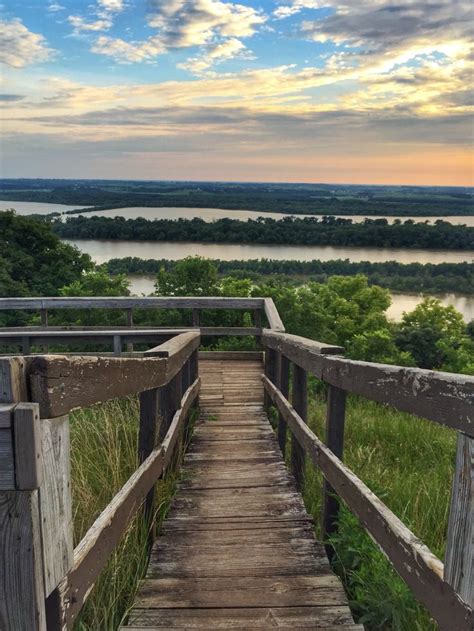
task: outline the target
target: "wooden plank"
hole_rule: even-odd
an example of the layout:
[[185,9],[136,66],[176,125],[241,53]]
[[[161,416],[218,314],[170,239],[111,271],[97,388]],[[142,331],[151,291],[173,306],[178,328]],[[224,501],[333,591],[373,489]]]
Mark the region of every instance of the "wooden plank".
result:
[[71,489],[69,421],[68,416],[51,419],[42,419],[40,424],[41,438],[41,447],[44,473],[42,484],[39,491],[39,502],[43,548],[43,558],[45,593],[47,597],[56,587],[73,565],[73,527]]
[[311,607],[240,608],[186,609],[135,609],[130,620],[133,629],[143,627],[151,626],[157,629],[166,628],[197,629],[265,629],[277,627],[316,629],[340,629],[347,625],[353,630],[353,621],[348,606],[316,607]]
[[296,521],[286,521],[283,527],[277,528],[257,529],[250,527],[228,530],[182,530],[175,532],[167,527],[167,521],[164,526],[164,535],[161,541],[169,547],[175,544],[180,548],[185,547],[201,548],[207,546],[219,546],[223,554],[227,553],[228,546],[243,545],[249,547],[255,545],[271,545],[290,544],[296,547],[300,542],[309,543],[314,546],[315,542],[312,526],[309,522],[301,524]]
[[75,297],[53,297],[31,298],[0,298],[0,310],[29,310],[52,309],[89,309],[93,308],[110,309],[145,308],[180,309],[190,309],[194,308],[205,309],[229,309],[251,310],[264,307],[264,298],[202,297]]
[[[292,399],[293,407],[305,423],[307,419],[307,376],[306,371],[299,366],[295,364],[293,368]],[[295,478],[297,487],[301,489],[304,481],[304,473],[305,459],[304,452],[295,435],[292,433],[291,442],[291,469]]]
[[12,427],[13,423],[13,411],[16,404],[10,403],[6,404],[0,404],[0,429],[6,429]]
[[14,414],[14,428],[15,466],[16,488],[24,490],[31,490],[39,488],[43,479],[43,469],[41,435],[39,412],[39,407],[37,403],[20,403],[15,407]]
[[262,337],[264,345],[279,351],[295,363],[326,382],[348,392],[359,394],[373,400],[390,405],[400,410],[421,416],[473,436],[474,432],[474,416],[472,412],[474,400],[474,377],[464,375],[351,360],[328,355],[334,352],[340,352],[344,349],[328,350],[325,345],[292,335],[265,331]]
[[30,380],[32,399],[39,403],[41,416],[47,418],[61,416],[78,407],[84,407],[111,399],[124,397],[146,390],[158,387],[166,382],[167,374],[167,360],[150,358],[149,360],[122,358],[44,356],[32,358],[30,366]]
[[41,548],[40,523],[38,505],[38,490],[33,491],[0,491],[0,558],[2,562],[0,566],[0,629],[19,631],[46,631],[46,622],[44,604],[44,592],[41,562]]
[[0,403],[12,403],[28,400],[26,380],[24,376],[26,360],[20,357],[7,357],[5,358],[0,358]]
[[464,601],[474,608],[474,439],[459,432],[458,436],[456,458],[456,467],[452,492],[446,555],[445,559],[444,576],[445,581],[451,585]]
[[13,435],[11,428],[6,428],[4,429],[0,429],[0,491],[15,489],[15,471],[14,458]]
[[264,310],[271,330],[278,331],[284,332],[285,328],[273,301],[273,299],[269,298],[264,298]]
[[285,416],[289,425],[300,444],[316,466],[320,468],[326,478],[386,554],[395,569],[406,582],[418,600],[427,608],[442,630],[450,631],[454,628],[458,631],[471,631],[474,624],[474,612],[455,592],[451,586],[443,580],[443,564],[401,521],[378,497],[320,441],[268,379],[264,378],[265,386],[276,405]]
[[139,590],[135,606],[141,608],[214,608],[261,607],[345,605],[347,600],[339,580],[332,575],[308,576],[266,577],[173,578],[148,579],[143,582]]
[[[343,458],[344,434],[345,418],[346,392],[334,386],[329,386],[327,397],[326,430],[326,445],[341,461]],[[323,540],[327,540],[331,535],[337,532],[337,522],[339,511],[339,501],[335,494],[334,490],[329,483],[325,479],[323,490],[322,533]],[[334,553],[333,549],[329,544],[326,548],[329,558],[332,560]]]
[[180,427],[180,423],[185,417],[186,412],[199,388],[199,382],[195,382],[183,397],[181,410],[175,416],[163,444],[152,452],[129,479],[99,516],[74,551],[74,565],[55,591],[55,612],[53,617],[68,628],[72,626],[93,584],[113,551],[125,532],[131,520],[149,491],[163,471],[171,455]]

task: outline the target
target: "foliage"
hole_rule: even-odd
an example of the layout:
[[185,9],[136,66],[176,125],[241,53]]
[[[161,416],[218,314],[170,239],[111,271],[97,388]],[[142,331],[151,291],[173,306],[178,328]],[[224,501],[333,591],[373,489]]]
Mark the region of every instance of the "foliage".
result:
[[150,220],[142,218],[128,219],[117,217],[94,216],[90,218],[81,216],[63,221],[55,220],[53,224],[55,232],[63,238],[88,239],[163,241],[182,242],[243,243],[307,245],[318,245],[437,249],[455,249],[468,250],[474,248],[474,227],[454,225],[440,220],[434,225],[414,222],[410,220],[389,224],[386,219],[366,219],[361,223],[354,223],[349,219],[326,216],[320,218],[310,217],[298,218],[289,216],[279,220],[261,217],[254,220],[241,221],[228,218],[207,222],[199,218],[171,220],[166,219]]
[[215,295],[217,279],[217,271],[216,267],[211,260],[200,257],[187,257],[176,262],[172,271],[168,271],[163,268],[160,269],[157,276],[156,288],[160,295],[177,296],[210,296]]
[[[419,263],[402,264],[395,261],[372,263],[367,261],[355,262],[340,259],[327,261],[315,260],[310,261],[255,259],[226,261],[222,260],[214,260],[219,275],[231,275],[237,278],[251,279],[261,283],[270,276],[279,282],[290,282],[299,283],[308,281],[325,282],[332,275],[347,275],[364,274],[370,283],[394,290],[433,293],[440,293],[452,291],[468,294],[474,293],[474,263],[464,263],[423,264]],[[127,257],[119,259],[111,259],[103,266],[111,274],[155,274],[162,269],[168,270],[174,267],[176,262],[164,259],[141,259],[137,257]]]
[[431,369],[440,369],[457,372],[474,372],[474,342],[468,335],[466,326],[460,313],[451,306],[443,306],[438,299],[427,298],[411,312],[404,314],[396,334],[396,342],[399,347],[412,355],[419,367]]
[[52,231],[49,225],[24,216],[18,216],[12,211],[0,211],[0,233],[2,237],[0,241],[0,296],[52,296],[57,295],[60,287],[78,280],[84,271],[92,269],[93,265],[89,256],[82,253],[76,248],[62,242]]

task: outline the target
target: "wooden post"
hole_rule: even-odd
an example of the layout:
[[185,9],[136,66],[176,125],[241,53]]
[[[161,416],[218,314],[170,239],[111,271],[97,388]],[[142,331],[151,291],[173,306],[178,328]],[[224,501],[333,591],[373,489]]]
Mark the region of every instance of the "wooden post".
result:
[[200,324],[200,311],[198,308],[194,308],[192,311],[192,326],[198,328],[199,328]]
[[[327,405],[326,426],[326,444],[339,459],[343,460],[344,429],[345,421],[346,393],[345,391],[335,386],[329,385],[328,388]],[[324,541],[333,533],[337,531],[337,521],[339,509],[339,500],[335,495],[335,491],[327,481],[324,481],[323,498],[322,529],[322,536]],[[328,545],[326,547],[329,558],[332,559],[334,552],[333,548]]]
[[[138,455],[140,464],[148,457],[155,447],[157,443],[157,438],[160,421],[160,412],[159,408],[160,394],[160,389],[157,388],[141,392],[139,396],[140,408],[140,413],[138,445]],[[155,530],[152,524],[155,488],[153,487],[148,494],[144,502],[143,511],[147,526],[149,527],[149,546],[153,543],[155,536]]]
[[122,352],[122,348],[121,337],[120,335],[114,335],[113,338],[113,349],[114,355],[118,357],[121,356]]
[[[278,358],[278,354],[275,350],[267,348],[265,351],[265,374],[271,382],[275,384],[277,372]],[[264,405],[268,408],[271,404],[271,400],[267,393],[265,393],[264,398]]]
[[[287,357],[281,354],[280,363],[280,390],[284,397],[288,400],[289,392],[289,382],[290,362]],[[287,427],[286,421],[281,413],[279,413],[278,426],[278,443],[283,456],[285,458],[286,449]]]
[[29,336],[25,335],[26,336],[22,336],[22,351],[23,355],[28,355],[31,353],[31,349],[30,340]]
[[[305,370],[294,363],[293,372],[292,405],[301,418],[306,422],[307,418],[307,374]],[[292,435],[291,448],[291,466],[296,482],[298,488],[302,489],[304,478],[304,452],[302,448],[298,443],[294,435]]]
[[40,313],[41,325],[46,328],[47,326],[48,328],[48,310],[46,309],[40,309]]
[[474,608],[474,439],[459,431],[457,444],[456,463],[452,492],[447,545],[444,568],[444,578],[468,605]]
[[[134,324],[133,319],[133,308],[127,308],[126,311],[127,325],[129,328],[133,328]],[[134,348],[134,347],[133,343],[129,343],[128,345],[127,343],[127,352],[133,352]]]
[[[198,378],[199,374],[198,352],[198,348],[191,354],[189,363],[190,371],[190,384],[194,383],[194,381]],[[195,408],[199,407],[199,397],[196,397],[194,404]]]
[[[262,327],[262,314],[261,309],[256,309],[254,312],[254,326],[257,328],[261,329]],[[256,345],[257,349],[261,349],[261,335],[256,335],[255,338]]]
[[[37,407],[31,409],[29,414],[23,409],[15,420],[15,410],[17,405],[5,406],[2,415],[2,444],[10,444],[11,448],[0,461],[0,479],[2,483],[0,493],[0,580],[0,628],[5,630],[26,631],[45,631],[46,625],[44,571],[41,536],[41,525],[38,488],[32,488],[18,488],[16,481],[18,473],[20,486],[24,482],[30,487],[38,471],[36,457],[34,466],[28,459],[28,449],[36,453],[39,444],[29,445],[21,442],[21,435],[15,432],[16,419],[19,424],[27,416],[27,424],[32,431],[28,438],[37,437]],[[20,396],[26,389],[26,382],[22,368],[23,364],[9,358],[0,360],[0,392],[2,401],[17,404],[20,400]],[[9,478],[5,475],[11,467],[14,475]],[[13,445],[19,447],[20,452],[15,454]]]

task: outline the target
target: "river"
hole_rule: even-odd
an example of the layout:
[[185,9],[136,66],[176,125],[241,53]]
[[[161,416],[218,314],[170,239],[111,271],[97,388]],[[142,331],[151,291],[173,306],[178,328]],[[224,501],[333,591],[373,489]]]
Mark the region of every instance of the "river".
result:
[[394,260],[403,263],[456,263],[474,260],[474,251],[428,250],[412,249],[366,248],[335,246],[304,246],[245,244],[224,244],[184,242],[124,241],[88,240],[66,240],[90,255],[98,263],[103,263],[112,258],[137,257],[145,259],[165,259],[176,260],[192,255],[200,255],[211,259],[232,260],[242,260],[266,258],[280,260],[293,260],[308,261],[316,259],[324,261],[339,259],[347,259],[354,262],[362,261],[381,262]]
[[[135,218],[142,217],[148,219],[191,219],[195,217],[199,217],[206,221],[211,221],[224,218],[230,218],[245,221],[263,216],[279,219],[289,215],[273,212],[262,213],[264,212],[241,210],[232,210],[209,208],[182,208],[170,207],[162,208],[140,207],[130,207],[124,208],[98,211],[91,213],[85,213],[85,216],[95,216]],[[46,214],[52,212],[64,212],[68,210],[89,208],[85,206],[72,206],[57,204],[17,201],[6,201],[0,200],[0,210],[13,207],[20,215],[33,214]],[[380,217],[372,216],[371,219],[386,219],[391,223],[397,219],[404,221],[410,219],[416,222],[425,222],[434,223],[438,218],[456,225],[465,224],[474,228],[474,214],[473,216],[425,217],[417,217],[413,216],[401,217],[384,216]],[[345,215],[340,218],[350,219],[355,223],[361,223],[367,217],[358,215]],[[298,215],[298,217],[309,217],[318,215]]]

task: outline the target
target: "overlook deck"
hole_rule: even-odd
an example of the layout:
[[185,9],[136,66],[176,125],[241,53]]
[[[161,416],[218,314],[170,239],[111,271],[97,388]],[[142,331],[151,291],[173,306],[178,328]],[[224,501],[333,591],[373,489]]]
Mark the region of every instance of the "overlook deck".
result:
[[340,581],[331,571],[323,546],[315,541],[311,522],[292,477],[285,467],[277,441],[263,409],[262,360],[205,360],[200,362],[201,391],[200,398],[200,418],[184,463],[182,481],[161,535],[153,547],[149,568],[124,631],[148,628],[224,629],[235,628],[262,629],[267,628],[364,629],[354,624]]

